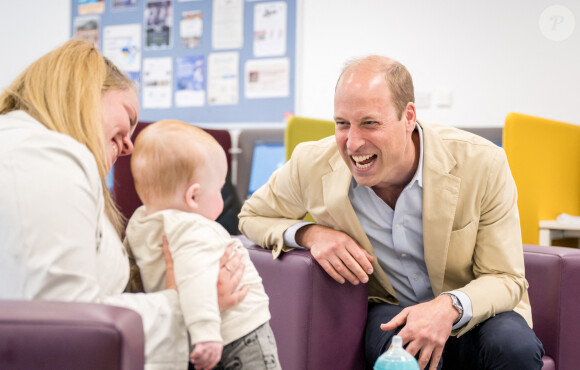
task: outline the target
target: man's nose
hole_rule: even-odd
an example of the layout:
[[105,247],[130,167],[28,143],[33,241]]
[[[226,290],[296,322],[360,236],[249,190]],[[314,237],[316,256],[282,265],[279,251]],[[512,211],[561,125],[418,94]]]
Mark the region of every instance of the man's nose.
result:
[[356,152],[359,148],[363,146],[364,142],[364,140],[362,136],[359,128],[354,125],[352,125],[349,129],[347,141],[347,148],[352,152]]

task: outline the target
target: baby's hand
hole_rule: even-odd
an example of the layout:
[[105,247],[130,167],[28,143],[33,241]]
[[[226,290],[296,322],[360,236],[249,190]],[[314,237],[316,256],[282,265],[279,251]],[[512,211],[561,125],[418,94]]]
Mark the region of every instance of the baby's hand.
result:
[[196,370],[209,370],[216,366],[220,360],[223,348],[222,342],[201,342],[196,344],[190,356],[190,360],[195,366]]

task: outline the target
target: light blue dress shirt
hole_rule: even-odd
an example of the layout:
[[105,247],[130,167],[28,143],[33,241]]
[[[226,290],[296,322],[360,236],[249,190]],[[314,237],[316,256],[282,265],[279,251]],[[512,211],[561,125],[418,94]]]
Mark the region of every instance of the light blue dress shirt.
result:
[[[348,195],[355,212],[375,251],[379,264],[388,277],[395,291],[401,306],[406,307],[433,299],[434,297],[424,257],[423,228],[422,216],[423,206],[423,135],[421,127],[417,124],[420,141],[420,154],[418,168],[413,178],[405,187],[397,200],[394,210],[375,194],[372,188],[360,185],[352,178]],[[451,291],[460,301],[463,308],[463,317],[452,327],[457,330],[471,319],[472,315],[471,301],[467,295],[459,291]],[[310,223],[304,222],[291,226],[284,234],[285,245],[299,247],[295,240],[295,233],[301,227]]]

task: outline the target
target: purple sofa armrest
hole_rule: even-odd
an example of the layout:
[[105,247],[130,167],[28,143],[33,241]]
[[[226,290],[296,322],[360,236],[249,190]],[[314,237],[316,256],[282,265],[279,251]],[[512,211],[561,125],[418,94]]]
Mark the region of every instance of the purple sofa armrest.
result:
[[251,259],[262,278],[265,289],[270,299],[270,310],[272,317],[270,323],[275,334],[281,366],[284,370],[325,369],[337,369],[351,370],[364,369],[364,330],[366,321],[368,289],[365,284],[354,286],[348,283],[341,285],[328,276],[311,255],[309,251],[297,250],[283,254],[279,259],[273,260],[271,251],[255,245],[242,236],[240,238],[249,251]]
[[64,302],[30,301],[0,301],[0,369],[65,369],[142,370],[144,366],[144,338],[142,321],[140,315],[129,309],[101,304]]
[[529,290],[534,328],[535,333],[543,344],[548,359],[545,363],[544,369],[549,368],[549,362],[553,361],[555,369],[573,369],[578,367],[580,363],[580,309],[580,250],[571,248],[557,247],[544,247],[529,245],[524,245],[524,254],[526,273],[526,277],[530,285]]

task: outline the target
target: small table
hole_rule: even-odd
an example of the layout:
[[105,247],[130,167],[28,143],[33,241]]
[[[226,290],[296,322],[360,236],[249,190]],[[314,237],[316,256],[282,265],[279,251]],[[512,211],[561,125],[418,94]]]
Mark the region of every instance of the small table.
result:
[[571,238],[578,238],[578,247],[580,248],[580,222],[563,222],[555,220],[544,220],[539,222],[539,244],[543,246],[551,246],[554,239]]

